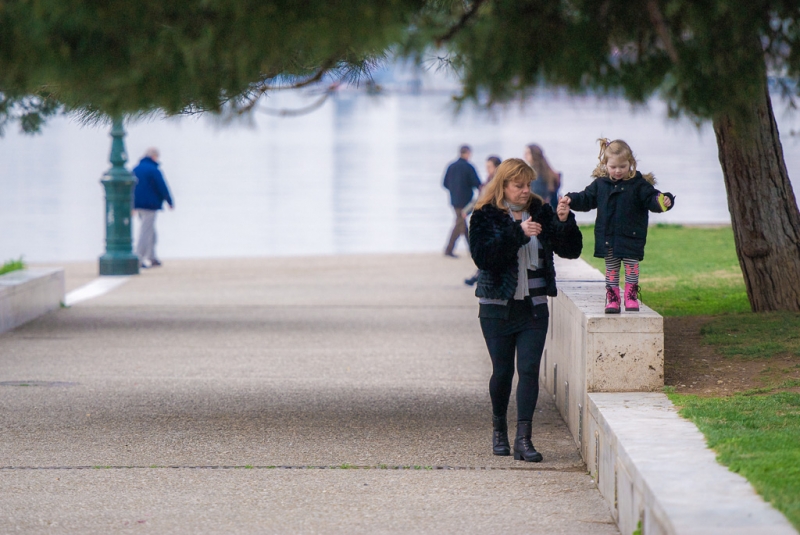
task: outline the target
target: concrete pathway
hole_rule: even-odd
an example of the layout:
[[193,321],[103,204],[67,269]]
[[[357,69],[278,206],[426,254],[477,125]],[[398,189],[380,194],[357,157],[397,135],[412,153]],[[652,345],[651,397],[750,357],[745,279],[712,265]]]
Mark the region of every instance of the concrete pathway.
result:
[[[586,471],[572,439],[550,400],[543,395],[536,413],[534,441],[546,462],[529,464],[490,455],[491,416],[487,387],[491,367],[479,329],[476,300],[463,281],[474,269],[470,261],[430,255],[390,255],[276,259],[173,261],[135,277],[107,294],[52,313],[0,337],[0,533],[102,533],[146,529],[154,533],[381,532],[617,534],[609,512]],[[86,283],[86,265],[67,269],[67,288],[75,289],[70,273]]]

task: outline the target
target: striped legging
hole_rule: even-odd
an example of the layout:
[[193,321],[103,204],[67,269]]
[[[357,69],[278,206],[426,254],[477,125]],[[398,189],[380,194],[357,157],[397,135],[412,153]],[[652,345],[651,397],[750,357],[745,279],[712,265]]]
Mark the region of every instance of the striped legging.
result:
[[639,261],[635,259],[614,257],[613,250],[609,248],[605,257],[606,273],[605,278],[607,288],[619,287],[620,269],[622,263],[625,267],[625,282],[628,284],[638,285],[639,273]]

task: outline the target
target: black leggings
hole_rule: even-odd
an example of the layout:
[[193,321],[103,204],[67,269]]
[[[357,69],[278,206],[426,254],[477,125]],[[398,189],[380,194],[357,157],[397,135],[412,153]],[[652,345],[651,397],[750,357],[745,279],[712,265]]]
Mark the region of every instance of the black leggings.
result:
[[546,304],[531,307],[528,301],[518,301],[512,300],[509,305],[511,309],[508,319],[481,317],[480,321],[482,330],[493,365],[493,372],[489,385],[493,414],[500,417],[505,417],[509,403],[514,373],[515,349],[519,378],[516,395],[517,401],[517,421],[531,421],[535,410],[539,391],[539,369],[548,327],[548,310]]

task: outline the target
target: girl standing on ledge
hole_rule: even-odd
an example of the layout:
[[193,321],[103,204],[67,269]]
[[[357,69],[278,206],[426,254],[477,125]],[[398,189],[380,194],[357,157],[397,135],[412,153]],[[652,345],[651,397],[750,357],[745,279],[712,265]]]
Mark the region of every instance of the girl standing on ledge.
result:
[[522,159],[508,159],[501,164],[491,182],[485,185],[477,202],[470,222],[469,239],[471,255],[479,270],[476,293],[479,300],[479,319],[493,367],[489,388],[493,412],[493,454],[510,455],[507,427],[507,412],[514,374],[515,354],[519,380],[516,393],[517,403],[517,431],[514,446],[514,459],[540,463],[542,457],[531,441],[533,416],[539,392],[539,368],[548,327],[549,315],[547,297],[557,295],[553,253],[566,258],[578,258],[582,248],[582,236],[567,205],[559,204],[557,213],[538,196],[531,193],[531,182],[537,179],[536,172]]
[[599,162],[592,175],[595,179],[583,192],[566,194],[559,202],[577,211],[588,211],[597,208],[594,257],[605,258],[606,270],[606,295],[605,314],[620,313],[620,295],[619,280],[621,262],[625,267],[625,288],[624,295],[626,311],[639,311],[639,262],[643,259],[649,219],[648,210],[657,213],[665,212],[674,206],[674,196],[670,193],[662,193],[654,188],[655,178],[651,173],[643,175],[637,169],[637,163],[630,147],[625,141],[600,138]]

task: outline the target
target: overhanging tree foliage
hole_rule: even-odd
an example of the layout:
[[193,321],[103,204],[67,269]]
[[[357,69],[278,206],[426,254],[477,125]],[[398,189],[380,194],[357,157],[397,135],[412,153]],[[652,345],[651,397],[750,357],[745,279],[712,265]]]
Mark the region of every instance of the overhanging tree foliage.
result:
[[[731,0],[559,1],[475,0],[461,18],[458,31],[445,34],[456,62],[464,74],[464,96],[489,103],[521,95],[540,85],[563,86],[578,91],[590,90],[622,95],[633,102],[643,102],[657,92],[668,104],[671,114],[712,121],[716,133],[737,251],[753,311],[788,310],[800,311],[800,214],[786,169],[767,84],[767,70],[796,84],[800,70],[800,6],[797,2],[753,0],[746,2]],[[431,37],[422,29],[410,43],[418,47]],[[421,16],[428,21],[437,21],[436,11]]]
[[19,117],[30,131],[36,129],[42,116],[53,112],[55,103],[86,114],[106,114],[219,110],[229,105],[246,109],[256,98],[276,85],[304,85],[328,75],[348,77],[393,46],[413,54],[434,46],[449,50],[452,63],[463,75],[463,97],[490,104],[523,96],[543,85],[618,95],[639,103],[658,93],[668,104],[671,113],[714,122],[740,262],[753,310],[800,310],[800,216],[786,170],[766,82],[768,72],[796,82],[800,76],[800,6],[791,1],[687,0],[471,0],[354,0],[305,2],[242,0],[178,0],[174,2],[98,0],[0,0],[0,122]]
[[[159,110],[168,113],[202,110],[218,111],[227,104],[247,105],[252,99],[276,86],[285,86],[319,79],[326,73],[338,78],[355,75],[375,58],[381,56],[388,45],[400,39],[411,15],[422,7],[422,0],[338,0],[334,2],[277,0],[139,0],[132,2],[116,0],[0,0],[0,90],[8,103],[15,104],[23,97],[38,96],[42,107],[55,100],[70,109],[85,113],[132,114]],[[6,105],[6,109],[20,115],[17,107]]]

